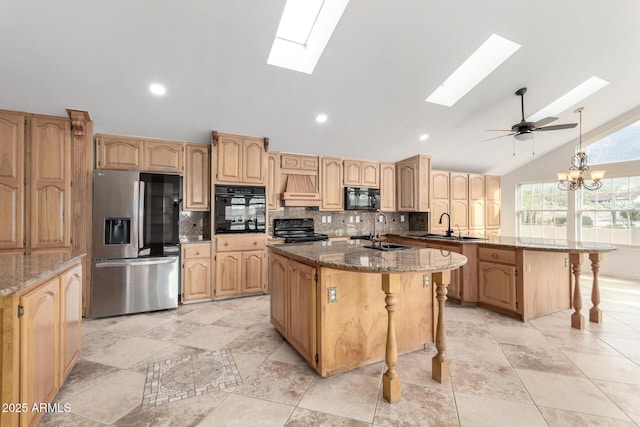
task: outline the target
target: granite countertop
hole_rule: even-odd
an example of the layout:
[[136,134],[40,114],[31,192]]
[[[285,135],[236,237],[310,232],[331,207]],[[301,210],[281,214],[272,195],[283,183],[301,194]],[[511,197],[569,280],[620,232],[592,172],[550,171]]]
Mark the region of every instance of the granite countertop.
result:
[[63,269],[81,258],[85,254],[70,256],[66,250],[61,252],[39,253],[28,255],[19,254],[17,255],[0,255],[0,297],[11,295],[59,270]]
[[378,273],[438,271],[454,269],[463,266],[467,261],[466,257],[457,253],[447,252],[445,256],[442,251],[434,249],[415,248],[393,251],[383,251],[365,248],[371,242],[358,240],[332,242],[326,241],[278,245],[269,246],[273,252],[300,261],[338,269]]
[[389,233],[389,235],[412,238],[420,240],[427,240],[437,242],[448,242],[462,244],[479,244],[500,247],[563,252],[578,252],[583,253],[608,252],[618,249],[614,246],[609,244],[592,242],[582,242],[559,239],[527,238],[521,238],[506,236],[493,236],[487,239],[464,240],[433,237],[419,237],[420,234],[426,234],[426,232],[412,231],[399,233]]
[[180,244],[199,243],[211,243],[212,239],[201,239],[197,236],[182,236],[184,237],[180,237]]

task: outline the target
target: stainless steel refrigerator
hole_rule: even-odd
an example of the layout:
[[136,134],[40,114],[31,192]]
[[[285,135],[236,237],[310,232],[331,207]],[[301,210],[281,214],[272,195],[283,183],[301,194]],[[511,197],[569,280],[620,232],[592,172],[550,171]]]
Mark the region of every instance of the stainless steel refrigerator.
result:
[[95,170],[93,176],[93,227],[91,317],[99,317],[135,313],[178,307],[179,277],[179,242],[178,227],[180,192],[180,177],[175,175],[155,174],[127,171]]

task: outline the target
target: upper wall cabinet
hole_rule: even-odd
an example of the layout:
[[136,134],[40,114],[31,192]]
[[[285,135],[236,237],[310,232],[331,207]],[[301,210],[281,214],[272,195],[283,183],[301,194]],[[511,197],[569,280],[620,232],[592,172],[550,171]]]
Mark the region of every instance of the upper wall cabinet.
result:
[[417,155],[396,163],[397,185],[397,210],[401,212],[427,212],[430,210],[429,201],[429,194],[431,167],[431,160],[430,156],[424,155]]
[[379,177],[379,166],[378,162],[363,161],[357,160],[343,160],[343,182],[344,186],[359,187],[379,188],[380,184]]
[[396,212],[396,167],[394,163],[380,163],[380,211],[387,212]]
[[342,158],[324,157],[320,157],[320,185],[321,201],[320,210],[343,210],[344,206],[343,175],[342,162]]
[[271,151],[267,152],[267,206],[268,210],[277,210],[280,206],[280,169],[279,165],[280,159],[280,153]]
[[96,165],[97,169],[139,170],[142,170],[142,161],[143,143],[142,139],[138,138],[114,135],[100,134],[96,134]]
[[499,176],[487,175],[485,177],[485,195],[486,199],[485,214],[485,227],[488,229],[499,229],[501,224],[500,220],[501,198],[501,185]]
[[97,169],[126,170],[138,170],[148,172],[152,172],[182,174],[184,170],[184,143],[180,141],[175,141],[106,134],[96,134],[96,165]]
[[0,249],[18,249],[23,248],[24,164],[24,144],[26,116],[20,113],[8,112],[0,112]]
[[468,177],[468,173],[450,172],[450,207],[451,223],[452,227],[456,225],[456,229],[467,230],[468,228],[469,208]]
[[265,185],[265,154],[268,147],[268,138],[260,138],[228,134],[224,134],[212,131],[212,145],[216,151],[215,155],[216,179],[216,183],[238,183],[260,185]]
[[430,194],[431,200],[430,204],[431,212],[429,216],[430,226],[429,230],[432,232],[443,231],[447,228],[446,222],[442,224],[439,224],[439,219],[443,213],[450,213],[450,172],[439,170],[431,170],[431,190]]
[[469,230],[483,230],[485,226],[485,179],[484,175],[476,174],[469,174]]
[[187,211],[210,211],[210,155],[209,156],[210,146],[207,144],[187,144],[185,148],[185,161],[186,165],[183,183],[184,187],[183,190],[184,198],[183,209]]

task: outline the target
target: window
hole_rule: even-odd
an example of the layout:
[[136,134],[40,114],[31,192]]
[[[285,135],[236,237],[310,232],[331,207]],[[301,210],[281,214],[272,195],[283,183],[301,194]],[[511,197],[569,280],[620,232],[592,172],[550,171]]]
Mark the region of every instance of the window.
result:
[[640,120],[598,140],[584,148],[584,152],[587,154],[590,164],[612,163],[625,161],[640,160]]
[[519,185],[518,192],[518,237],[524,237],[558,239],[567,239],[567,216],[568,196],[567,192],[558,189],[556,182],[546,182],[544,183],[532,183]]
[[606,178],[602,180],[603,186],[598,191],[583,191],[581,195],[580,226],[580,240],[615,244],[634,245],[640,245],[640,176],[630,176],[632,177]]

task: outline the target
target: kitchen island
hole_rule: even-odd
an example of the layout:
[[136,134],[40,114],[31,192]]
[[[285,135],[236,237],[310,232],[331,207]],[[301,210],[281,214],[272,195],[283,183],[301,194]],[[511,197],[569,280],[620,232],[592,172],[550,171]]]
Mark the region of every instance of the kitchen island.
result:
[[383,377],[383,396],[390,402],[400,401],[400,379],[396,371],[397,355],[421,349],[435,340],[437,353],[432,360],[432,376],[439,382],[447,380],[449,375],[449,362],[446,357],[446,339],[444,315],[444,303],[451,270],[458,268],[466,263],[466,257],[455,253],[443,254],[438,250],[413,248],[384,251],[368,248],[369,241],[353,240],[337,242],[318,242],[269,246],[269,281],[271,293],[271,322],[287,340],[320,375],[328,376],[385,359],[388,368]]
[[604,253],[615,250],[616,246],[600,243],[571,241],[559,239],[523,238],[497,236],[487,239],[468,239],[444,238],[421,232],[413,231],[387,235],[387,239],[392,242],[421,247],[434,247],[462,253],[470,260],[454,278],[449,290],[456,289],[451,297],[463,303],[477,305],[510,315],[524,321],[574,307],[574,312],[571,317],[571,327],[579,329],[584,329],[584,317],[581,313],[582,303],[580,288],[580,278],[584,255],[588,254],[593,274],[593,284],[591,298],[593,305],[589,313],[589,321],[602,323],[602,312],[599,307],[600,293],[598,282],[599,265]]

